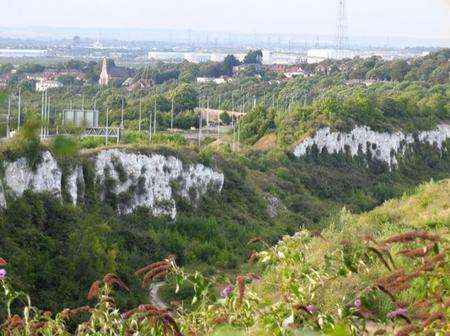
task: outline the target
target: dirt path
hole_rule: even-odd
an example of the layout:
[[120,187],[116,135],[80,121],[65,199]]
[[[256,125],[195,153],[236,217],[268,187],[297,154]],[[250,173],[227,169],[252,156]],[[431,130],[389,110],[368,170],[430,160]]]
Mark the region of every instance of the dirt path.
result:
[[166,309],[167,305],[163,302],[158,293],[160,288],[165,285],[165,282],[158,282],[156,283],[152,283],[149,288],[149,300],[152,305],[160,309]]

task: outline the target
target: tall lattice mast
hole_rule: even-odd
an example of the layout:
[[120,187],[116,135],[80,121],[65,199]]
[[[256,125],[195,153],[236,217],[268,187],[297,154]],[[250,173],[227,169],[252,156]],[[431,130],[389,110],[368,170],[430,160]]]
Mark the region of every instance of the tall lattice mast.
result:
[[339,54],[339,56],[343,56],[342,51],[349,48],[348,24],[346,5],[346,0],[338,0],[338,6],[337,25],[336,46]]

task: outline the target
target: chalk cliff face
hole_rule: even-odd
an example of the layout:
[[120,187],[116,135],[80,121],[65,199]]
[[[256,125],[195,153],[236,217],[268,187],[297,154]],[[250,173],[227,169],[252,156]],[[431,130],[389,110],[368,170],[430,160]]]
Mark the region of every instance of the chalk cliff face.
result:
[[21,158],[13,162],[7,162],[5,167],[4,180],[4,186],[5,192],[9,192],[12,197],[21,197],[25,190],[31,190],[35,192],[48,192],[57,197],[61,197],[61,187],[62,173],[56,161],[49,151],[43,152],[41,161],[34,171],[29,166],[25,158]]
[[330,153],[335,153],[344,152],[347,147],[353,157],[360,153],[369,154],[374,158],[387,163],[391,167],[396,166],[398,162],[398,158],[416,141],[423,143],[427,143],[435,147],[442,152],[445,141],[450,138],[450,125],[444,124],[440,124],[435,130],[419,132],[416,136],[400,132],[390,133],[385,133],[376,132],[365,126],[355,128],[349,133],[337,132],[333,132],[328,128],[319,129],[314,136],[307,139],[294,148],[294,156],[301,157],[306,155],[309,149],[315,145],[321,153],[325,149]]
[[4,193],[3,186],[1,180],[0,181],[0,208],[2,208],[6,207],[6,201]]
[[95,159],[96,165],[97,185],[103,186],[102,197],[111,192],[119,196],[119,212],[124,214],[129,213],[134,209],[141,206],[149,207],[155,216],[166,214],[174,218],[176,214],[176,206],[174,196],[177,195],[196,205],[201,195],[207,192],[209,188],[217,192],[221,191],[224,179],[223,174],[199,164],[184,166],[180,160],[172,156],[167,157],[157,154],[149,155],[129,153],[113,149],[100,152]]
[[[175,195],[181,197],[194,205],[198,204],[200,197],[209,191],[220,192],[224,181],[224,174],[200,164],[191,164],[187,165],[173,156],[165,156],[158,154],[143,154],[115,149],[101,151],[92,158],[95,169],[95,187],[101,199],[113,195],[117,198],[118,213],[123,214],[128,214],[138,207],[148,207],[155,216],[167,215],[175,219],[176,213]],[[77,165],[68,171],[64,177],[62,171],[57,162],[50,152],[46,151],[42,153],[42,159],[34,171],[29,167],[25,157],[4,164],[4,177],[0,181],[0,207],[6,207],[8,198],[21,197],[26,189],[35,192],[48,192],[61,199],[64,191],[72,204],[77,204],[84,195],[85,181],[82,165]]]
[[84,179],[83,170],[81,165],[77,165],[74,169],[70,171],[66,179],[66,183],[65,187],[71,201],[75,206],[78,202],[79,195],[83,196],[84,186],[85,182]]

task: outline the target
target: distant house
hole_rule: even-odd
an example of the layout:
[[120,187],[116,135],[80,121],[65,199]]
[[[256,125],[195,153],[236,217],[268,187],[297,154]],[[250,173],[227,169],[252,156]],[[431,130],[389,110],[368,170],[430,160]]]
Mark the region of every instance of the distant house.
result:
[[318,64],[315,69],[315,72],[321,74],[328,74],[328,72],[329,68],[326,65],[322,64]]
[[311,76],[311,74],[303,69],[304,68],[297,66],[293,66],[295,67],[290,67],[284,72],[284,76],[289,79],[297,77],[307,77]]
[[281,73],[281,74],[285,73],[288,68],[288,65],[284,64],[274,64],[270,66],[270,70],[277,73]]
[[262,68],[262,65],[258,63],[253,63],[251,64],[244,64],[236,66],[233,67],[233,75],[238,76],[242,73],[249,72],[257,73],[261,72]]
[[112,66],[108,66],[106,58],[104,58],[103,61],[102,65],[102,69],[99,80],[99,85],[101,86],[105,86],[109,85],[110,82],[116,80],[124,80],[130,77],[131,74],[129,69],[125,67]]
[[83,72],[83,71],[76,69],[67,69],[69,70],[64,70],[60,71],[56,74],[57,78],[61,77],[62,76],[71,76],[80,81],[84,81],[86,79],[86,75]]
[[145,90],[150,88],[154,86],[155,85],[153,80],[149,79],[138,79],[140,80],[136,81],[135,82],[133,78],[129,78],[121,85],[126,87],[129,92],[140,90]]
[[270,70],[280,74],[282,74],[287,78],[289,79],[301,76],[302,77],[308,77],[312,75],[312,74],[306,71],[300,66],[296,66],[296,65],[292,66],[283,64],[275,64],[270,67]]
[[206,83],[213,82],[217,84],[222,84],[227,82],[231,79],[228,79],[226,78],[222,76],[218,78],[208,77],[197,77],[197,83]]
[[344,84],[348,86],[353,85],[358,85],[363,84],[368,87],[378,82],[378,81],[370,79],[366,80],[354,79],[349,79],[351,80],[346,80],[345,79]]
[[46,81],[52,81],[56,80],[61,77],[66,76],[71,76],[77,79],[78,80],[83,81],[85,78],[85,74],[80,70],[74,69],[58,70],[48,69],[40,73],[34,74],[28,74],[26,77],[27,80]]
[[63,84],[57,81],[53,80],[42,80],[37,82],[36,83],[36,91],[41,92],[49,90],[47,89],[59,88],[63,87]]
[[11,75],[10,74],[6,74],[2,76],[0,76],[0,88],[3,88],[8,86],[11,78]]

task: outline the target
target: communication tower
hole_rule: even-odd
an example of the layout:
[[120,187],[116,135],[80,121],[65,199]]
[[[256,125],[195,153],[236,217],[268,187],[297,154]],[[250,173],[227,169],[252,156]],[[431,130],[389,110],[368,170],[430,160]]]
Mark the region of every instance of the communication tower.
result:
[[338,8],[337,23],[336,46],[340,59],[343,55],[343,51],[349,48],[348,24],[346,2],[346,0],[338,0]]

